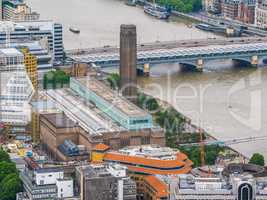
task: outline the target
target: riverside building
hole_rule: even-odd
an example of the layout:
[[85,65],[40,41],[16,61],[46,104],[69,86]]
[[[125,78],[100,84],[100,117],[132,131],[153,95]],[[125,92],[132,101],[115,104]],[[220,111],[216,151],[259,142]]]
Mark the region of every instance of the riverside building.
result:
[[267,28],[267,1],[265,0],[259,0],[257,1],[256,1],[255,18],[255,23],[257,27],[263,28]]
[[32,12],[30,7],[22,0],[2,0],[2,14],[3,20],[19,22],[17,21],[34,21],[39,20],[40,15],[36,12]]
[[[156,144],[161,146],[165,146],[165,138],[164,131],[159,126],[152,123],[152,116],[132,103],[128,100],[99,81],[95,79],[91,79],[77,78],[79,79],[70,78],[70,88],[66,88],[53,90],[47,90],[44,94],[48,100],[54,103],[56,108],[64,113],[75,125],[75,133],[69,133],[74,134],[77,139],[72,141],[77,145],[84,145],[89,150],[94,149],[97,144],[102,143],[106,144],[112,149],[119,149],[123,147],[128,146],[151,144]],[[48,122],[44,120],[45,116],[40,118],[40,130],[41,140],[45,145],[48,141],[47,138],[51,136],[55,141],[58,136],[54,133],[58,131],[53,122]],[[44,128],[48,126],[55,127],[50,129]],[[51,149],[57,148],[57,146],[53,146]]]
[[51,53],[52,55],[52,59],[53,63],[57,63],[63,60],[63,42],[62,25],[48,20],[44,20],[42,21],[38,21],[26,22],[28,21],[18,22],[4,21],[0,22],[0,43],[5,43],[9,44],[11,42],[10,41],[18,39],[23,40],[21,39],[30,40],[28,39],[34,40],[47,39],[48,45],[48,49]]

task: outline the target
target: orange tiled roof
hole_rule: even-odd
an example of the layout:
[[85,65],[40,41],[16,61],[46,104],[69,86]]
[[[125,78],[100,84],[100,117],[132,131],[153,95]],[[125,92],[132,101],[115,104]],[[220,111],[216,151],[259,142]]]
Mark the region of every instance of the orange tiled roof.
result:
[[156,177],[154,176],[148,176],[145,178],[145,182],[154,189],[157,193],[157,197],[164,197],[168,196],[168,192],[167,185]]
[[192,168],[190,167],[192,166],[188,165],[180,169],[172,170],[168,170],[152,169],[142,167],[134,166],[129,166],[127,165],[129,171],[137,172],[142,173],[154,175],[153,174],[157,175],[156,174],[164,175],[175,174],[186,174],[190,172]]
[[96,145],[94,149],[95,150],[104,151],[109,149],[109,146],[102,143],[100,143]]
[[178,153],[177,155],[177,159],[173,160],[164,160],[149,158],[138,156],[134,156],[126,155],[118,153],[109,152],[105,154],[104,159],[106,161],[117,161],[122,162],[126,164],[128,163],[130,164],[143,165],[155,167],[160,168],[174,168],[178,166],[184,166],[186,163],[185,158],[187,158],[184,154]]

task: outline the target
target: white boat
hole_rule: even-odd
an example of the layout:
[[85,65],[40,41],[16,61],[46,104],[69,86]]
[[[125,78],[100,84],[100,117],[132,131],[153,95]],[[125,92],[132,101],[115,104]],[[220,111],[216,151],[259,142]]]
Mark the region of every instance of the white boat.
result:
[[79,34],[80,32],[80,30],[79,29],[74,27],[70,27],[69,30],[74,33]]

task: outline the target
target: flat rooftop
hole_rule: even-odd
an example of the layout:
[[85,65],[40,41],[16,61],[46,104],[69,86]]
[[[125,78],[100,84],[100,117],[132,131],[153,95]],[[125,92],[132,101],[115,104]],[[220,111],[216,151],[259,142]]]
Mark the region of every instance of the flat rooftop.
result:
[[181,152],[180,151],[172,149],[168,147],[162,147],[155,145],[143,145],[141,146],[131,146],[123,148],[118,151],[118,153],[120,153],[131,156],[136,156],[150,158],[164,160],[173,160],[177,159],[177,154]]
[[2,48],[4,49],[0,49],[0,56],[9,57],[14,57],[18,56],[23,57],[23,54],[18,50],[14,48]]
[[36,21],[24,21],[20,22],[4,21],[0,21],[0,31],[2,32],[6,32],[6,30],[13,31],[15,31],[16,28],[25,29],[27,29],[24,31],[29,31],[30,28],[37,28],[41,31],[49,31],[53,30],[53,26],[54,22],[51,20],[40,20]]
[[88,78],[79,78],[74,80],[76,80],[81,84],[88,88],[89,90],[93,92],[98,96],[103,99],[123,113],[130,117],[137,117],[150,115],[148,113],[137,106],[128,100],[120,94],[114,91],[107,86],[103,83],[99,81],[94,78],[89,77],[91,78],[86,77]]
[[71,119],[75,122],[86,131],[90,134],[95,134],[97,135],[108,132],[113,132],[125,130],[125,129],[117,124],[111,119],[101,111],[92,105],[91,106],[88,102],[84,102],[79,96],[77,96],[74,92],[69,89],[59,89],[55,90],[48,90],[46,94],[48,98],[54,102],[56,107],[61,110]]
[[43,117],[51,123],[54,127],[59,128],[72,128],[76,126],[76,123],[73,121],[63,113],[49,113],[47,114],[42,114]]

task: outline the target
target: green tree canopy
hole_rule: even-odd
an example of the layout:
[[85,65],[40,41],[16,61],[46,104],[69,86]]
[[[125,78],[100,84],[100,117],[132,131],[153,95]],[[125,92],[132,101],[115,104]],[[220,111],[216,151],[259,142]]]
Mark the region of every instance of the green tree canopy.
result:
[[143,109],[154,112],[157,112],[159,108],[159,105],[156,99],[152,97],[148,96],[143,93],[139,93],[138,96],[137,102],[138,106],[142,108]]
[[263,166],[265,165],[265,161],[263,155],[262,155],[258,153],[254,153],[250,159],[249,163],[258,165]]
[[22,191],[22,184],[19,178],[19,177],[18,173],[13,173],[6,175],[6,176],[0,183],[0,200],[15,200],[16,198],[16,193]]
[[187,13],[192,12],[196,12],[202,9],[202,4],[201,0],[157,0],[157,3],[168,8],[170,8],[177,11]]
[[65,86],[63,85],[68,85],[70,80],[70,76],[65,73],[65,72],[61,70],[57,70],[55,71],[50,71],[45,74],[43,78],[43,88],[45,89],[54,88],[52,89],[61,88]]
[[17,171],[15,164],[11,162],[2,161],[1,163],[0,161],[0,182],[9,174],[14,173],[18,172]]
[[4,161],[8,162],[12,162],[10,160],[9,154],[8,156],[8,152],[7,154],[3,149],[0,149],[0,162]]
[[118,89],[120,84],[120,75],[116,73],[114,73],[110,74],[107,78],[107,80],[109,84],[112,89]]

